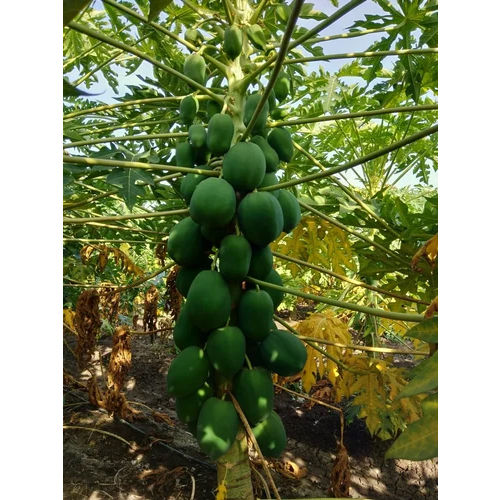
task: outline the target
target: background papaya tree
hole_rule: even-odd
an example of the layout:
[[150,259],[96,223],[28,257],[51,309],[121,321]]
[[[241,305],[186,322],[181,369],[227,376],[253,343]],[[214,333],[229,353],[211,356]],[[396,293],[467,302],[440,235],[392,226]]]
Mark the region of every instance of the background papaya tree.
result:
[[[355,0],[341,4],[332,0],[327,13],[315,3],[266,1],[106,1],[80,2],[79,9],[66,10],[64,36],[64,155],[63,159],[65,271],[68,285],[117,278],[132,282],[134,276],[94,274],[81,265],[80,249],[87,244],[132,245],[136,266],[155,272],[153,250],[187,210],[179,194],[179,179],[183,172],[174,165],[175,143],[188,135],[179,121],[179,105],[183,97],[195,92],[203,112],[209,102],[223,108],[227,92],[233,97],[257,90],[267,96],[280,70],[290,83],[289,96],[272,112],[268,127],[286,126],[292,133],[295,150],[293,158],[279,174],[279,186],[293,189],[301,204],[303,219],[291,235],[282,237],[273,247],[288,296],[284,307],[293,307],[297,300],[310,299],[318,302],[317,313],[321,314],[325,306],[334,306],[362,336],[365,344],[382,352],[380,337],[400,338],[415,321],[420,322],[437,294],[437,248],[412,265],[412,258],[437,232],[437,191],[434,183],[437,160],[437,1],[368,2]],[[381,364],[376,350],[362,359],[338,348],[339,364],[326,366],[330,380],[346,387],[349,377],[337,377],[337,370],[357,366],[368,377],[388,373],[379,384],[390,387],[389,393],[376,395],[392,403],[408,379]],[[413,390],[414,406],[410,412],[383,411],[361,397],[356,411],[366,418],[369,430],[383,438],[392,437],[422,414],[416,395],[436,392],[432,382]],[[235,23],[246,29],[243,54],[236,65],[238,78],[228,77],[228,61],[221,49],[225,29]],[[194,85],[183,73],[184,58],[195,51],[207,61],[207,85]],[[407,448],[398,456],[412,458],[434,456],[435,428],[424,445],[414,429]],[[306,391],[319,374],[311,362],[302,379]],[[424,408],[424,417],[436,421],[435,403]],[[412,335],[419,350],[430,341],[420,335]],[[113,90],[113,99],[98,96],[107,86]],[[248,37],[249,26],[260,26],[259,36]],[[325,342],[339,340],[336,328]],[[366,394],[360,374],[358,396]],[[338,46],[361,48],[337,52]],[[68,305],[76,297],[67,293]],[[133,78],[125,89],[121,82]]]

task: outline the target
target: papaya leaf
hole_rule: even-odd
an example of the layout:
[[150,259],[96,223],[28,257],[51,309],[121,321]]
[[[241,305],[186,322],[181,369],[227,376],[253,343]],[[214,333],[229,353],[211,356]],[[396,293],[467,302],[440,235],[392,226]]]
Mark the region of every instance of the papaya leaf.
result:
[[141,181],[150,184],[151,180],[146,173],[133,169],[116,169],[108,175],[107,178],[108,183],[119,186],[119,193],[123,198],[128,208],[131,210],[135,203],[138,196],[143,195],[145,191],[143,185],[137,185],[136,182]]
[[171,0],[150,0],[150,5],[148,17],[148,22],[150,22],[154,20],[163,10],[173,1]]
[[438,343],[438,319],[434,317],[428,320],[425,320],[409,329],[406,333],[405,336],[418,339],[430,343]]
[[437,457],[438,453],[438,409],[433,398],[427,405],[424,410],[424,416],[420,419],[408,425],[407,429],[401,434],[387,451],[384,458],[399,458],[419,461]]
[[432,356],[420,364],[416,369],[418,370],[416,374],[412,379],[398,395],[395,400],[429,391],[435,389],[438,385],[438,352],[436,351]]
[[77,16],[90,2],[90,0],[63,0],[63,26],[65,26]]
[[98,95],[100,94],[90,93],[86,92],[79,89],[75,86],[71,84],[66,80],[63,77],[63,97],[68,97],[89,96],[93,96]]

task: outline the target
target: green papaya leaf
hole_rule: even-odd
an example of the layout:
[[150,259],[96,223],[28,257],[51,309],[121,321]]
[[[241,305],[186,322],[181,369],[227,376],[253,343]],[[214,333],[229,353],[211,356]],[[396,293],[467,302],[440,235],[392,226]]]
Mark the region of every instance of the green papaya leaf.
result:
[[261,50],[266,50],[266,44],[267,40],[263,30],[259,25],[251,25],[245,30],[252,44],[257,48]]
[[411,328],[406,332],[405,336],[418,339],[430,343],[438,343],[438,320],[437,316],[432,318],[428,319],[421,322]]
[[438,352],[436,351],[432,356],[423,362],[417,367],[418,372],[397,396],[396,400],[429,391],[436,388],[438,385]]
[[100,94],[89,93],[81,90],[76,87],[68,82],[63,78],[63,97],[67,97],[88,96],[93,96],[98,95]]
[[63,0],[63,26],[65,26],[77,16],[90,2],[90,0]]
[[147,173],[134,169],[116,169],[108,175],[107,178],[108,183],[115,185],[119,187],[119,193],[123,198],[128,208],[131,210],[136,201],[137,197],[144,194],[144,186],[135,184],[138,180],[148,184],[152,183],[152,179],[149,178]]
[[148,22],[150,22],[154,20],[172,1],[173,0],[150,0],[150,7],[148,17]]
[[399,458],[419,461],[433,458],[438,456],[438,419],[437,396],[436,397],[436,404],[430,404],[434,399],[427,405],[427,410],[422,418],[408,425],[407,429],[401,434],[387,451],[384,458]]

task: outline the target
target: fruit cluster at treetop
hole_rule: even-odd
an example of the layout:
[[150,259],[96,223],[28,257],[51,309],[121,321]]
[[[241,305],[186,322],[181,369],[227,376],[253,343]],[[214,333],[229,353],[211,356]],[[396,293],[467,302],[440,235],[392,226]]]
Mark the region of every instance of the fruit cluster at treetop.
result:
[[[250,140],[237,143],[233,118],[211,100],[201,111],[195,96],[186,96],[180,103],[180,122],[188,128],[188,140],[179,142],[176,147],[176,165],[186,167],[197,167],[207,170],[217,169],[219,175],[212,177],[191,173],[184,176],[177,187],[189,207],[189,216],[178,223],[170,233],[167,246],[169,255],[180,267],[176,284],[179,291],[186,299],[174,328],[174,341],[180,352],[173,361],[167,375],[167,393],[175,397],[178,417],[195,435],[202,451],[215,460],[228,451],[235,439],[239,428],[239,419],[227,391],[232,391],[243,411],[265,456],[278,457],[286,447],[286,434],[280,418],[273,410],[273,372],[285,377],[302,371],[306,358],[306,351],[302,342],[289,332],[276,329],[272,316],[283,299],[283,292],[263,286],[255,286],[249,277],[282,286],[281,276],[273,269],[273,257],[269,245],[283,233],[292,231],[300,221],[300,207],[294,195],[286,190],[258,191],[263,187],[277,184],[276,172],[282,162],[289,162],[294,154],[290,132],[283,128],[267,129],[268,110],[275,108],[275,99],[285,100],[291,86],[283,72],[278,80],[276,98],[273,92],[257,118]],[[225,31],[223,49],[229,61],[238,58],[242,49],[242,32],[235,26]],[[198,83],[205,84],[206,68],[202,57],[194,53],[185,59],[184,74]],[[258,93],[246,96],[242,117],[244,125],[248,126],[261,97]],[[247,35],[254,46],[266,45],[257,26],[247,30]]]

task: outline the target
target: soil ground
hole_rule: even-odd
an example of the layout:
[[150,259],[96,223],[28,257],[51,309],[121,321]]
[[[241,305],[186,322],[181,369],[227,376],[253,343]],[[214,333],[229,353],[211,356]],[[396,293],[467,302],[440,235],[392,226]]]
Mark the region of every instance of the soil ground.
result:
[[[119,500],[160,499],[190,499],[209,500],[215,498],[216,482],[215,467],[200,451],[194,438],[176,417],[174,399],[168,399],[165,393],[165,375],[175,354],[171,336],[159,338],[152,345],[148,336],[132,336],[132,365],[127,378],[125,390],[127,399],[168,415],[174,425],[153,420],[150,410],[133,403],[134,408],[143,410],[146,419],[129,423],[109,417],[106,412],[88,403],[88,394],[82,388],[64,386],[64,425],[98,429],[111,433],[116,437],[94,431],[71,428],[64,430],[64,498],[70,500],[93,500],[110,498]],[[288,434],[288,445],[285,453],[272,472],[282,498],[319,498],[332,497],[328,493],[331,471],[336,451],[336,440],[339,434],[339,419],[337,414],[320,405],[306,410],[304,401],[280,391],[275,400],[275,409],[282,419]],[[371,438],[363,422],[358,420],[346,427],[344,441],[348,452],[351,477],[350,495],[354,498],[404,500],[437,499],[437,460],[415,462],[404,460],[384,460],[384,453],[391,443]],[[89,372],[80,372],[68,347],[75,348],[75,337],[70,333],[65,333],[64,370],[84,383]],[[99,339],[99,347],[104,367],[108,363],[111,350],[111,337]],[[302,478],[289,477],[277,469],[291,470],[292,465]],[[97,354],[94,360],[95,371],[99,374],[100,365]],[[119,440],[116,435],[131,443],[132,447]],[[265,492],[259,492],[260,497],[265,498]]]

